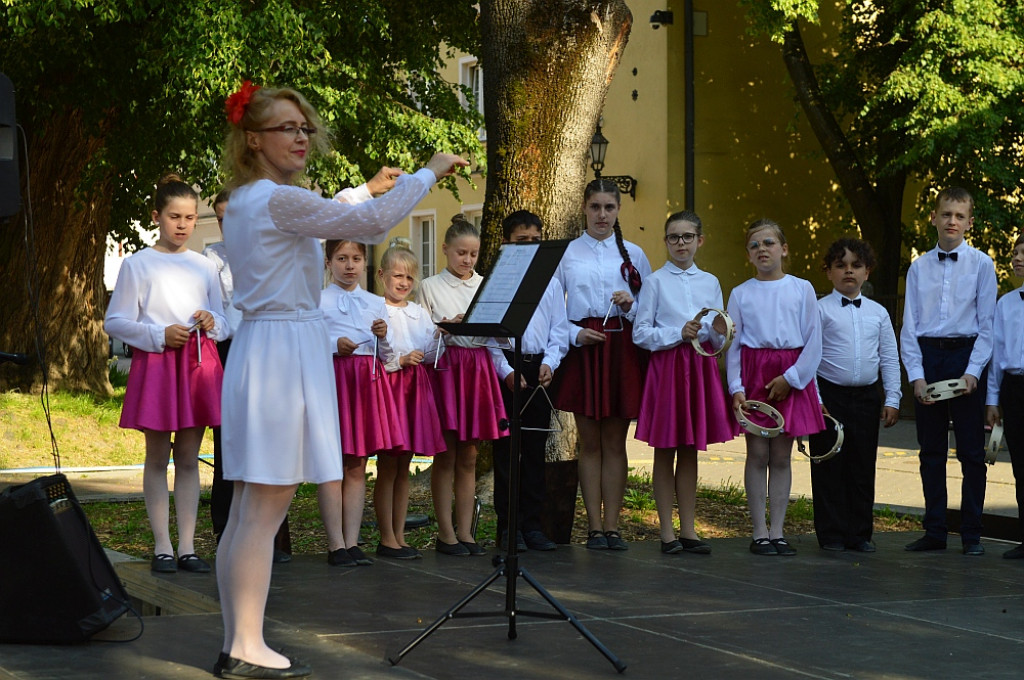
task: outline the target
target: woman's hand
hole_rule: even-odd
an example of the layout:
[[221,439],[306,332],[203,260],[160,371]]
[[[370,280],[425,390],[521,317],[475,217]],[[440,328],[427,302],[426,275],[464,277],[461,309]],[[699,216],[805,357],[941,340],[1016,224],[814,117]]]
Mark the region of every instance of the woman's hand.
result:
[[433,171],[437,180],[439,180],[455,173],[458,168],[469,166],[469,162],[454,154],[438,153],[432,157],[425,167]]
[[394,187],[397,178],[403,174],[402,170],[398,168],[386,167],[380,169],[366,184],[367,188],[372,196],[375,198],[385,193]]
[[195,320],[201,330],[208,333],[214,329],[215,321],[214,317],[211,312],[204,310],[198,310],[190,317]]

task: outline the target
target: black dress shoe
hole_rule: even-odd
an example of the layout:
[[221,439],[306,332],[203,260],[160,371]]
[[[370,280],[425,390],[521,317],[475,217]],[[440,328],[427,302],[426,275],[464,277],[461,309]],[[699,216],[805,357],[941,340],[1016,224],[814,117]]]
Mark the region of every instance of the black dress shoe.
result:
[[1021,544],[1003,553],[1002,557],[1005,559],[1020,559],[1024,558],[1024,544]]
[[870,541],[865,540],[851,546],[850,545],[850,549],[858,552],[867,553],[872,553],[876,552],[876,546]]
[[289,553],[282,550],[275,549],[273,553],[273,558],[272,560],[274,564],[289,563],[292,559],[292,555]]
[[151,571],[158,573],[176,573],[177,569],[177,564],[173,556],[169,554],[157,554],[152,558],[151,565]]
[[178,568],[183,571],[187,571],[195,573],[209,573],[211,569],[210,565],[193,552],[189,554],[181,555],[178,559],[177,564]]
[[348,548],[348,553],[357,565],[362,566],[369,566],[373,564],[374,560],[365,555],[365,554],[357,545],[352,547]]
[[985,554],[984,546],[980,543],[968,543],[963,545],[962,550],[962,554],[969,556],[981,556]]
[[682,543],[678,540],[667,542],[661,541],[661,550],[662,554],[677,554],[683,552],[684,550]]
[[328,552],[327,560],[329,565],[333,566],[348,567],[354,567],[358,565],[346,548],[339,548],[339,549]]
[[[516,536],[516,550],[519,552],[524,552],[528,550],[528,547],[522,532],[517,531]],[[508,550],[508,531],[503,531],[499,543],[499,550]]]
[[406,546],[394,548],[381,544],[376,549],[377,556],[401,560],[412,560],[422,558],[421,554],[410,546]]
[[711,554],[711,547],[709,544],[698,539],[691,539],[680,537],[679,541],[681,544],[685,552],[696,554]]
[[947,546],[945,541],[926,535],[904,546],[906,551],[926,551],[945,550]]
[[463,544],[457,541],[453,544],[449,544],[437,539],[435,545],[435,550],[439,553],[451,556],[470,556],[470,550]]
[[278,679],[304,677],[311,675],[312,671],[311,667],[294,659],[290,659],[291,663],[289,667],[280,669],[261,666],[253,664],[225,655],[226,657],[220,667],[219,677],[226,678],[243,678]]
[[221,677],[222,672],[224,663],[231,657],[225,652],[220,652],[218,658],[213,667],[213,674],[217,677]]
[[459,543],[467,549],[470,556],[481,556],[486,555],[486,551],[484,548],[474,541],[459,541]]
[[524,532],[523,536],[526,545],[529,549],[539,551],[551,551],[557,549],[557,544],[546,536],[542,531],[538,530]]
[[822,550],[834,552],[842,552],[846,549],[842,542],[827,542],[820,545]]

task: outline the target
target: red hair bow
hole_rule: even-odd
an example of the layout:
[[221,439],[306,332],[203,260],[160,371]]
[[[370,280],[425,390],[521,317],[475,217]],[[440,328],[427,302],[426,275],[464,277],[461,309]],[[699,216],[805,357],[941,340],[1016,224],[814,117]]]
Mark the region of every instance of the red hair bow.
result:
[[253,85],[251,80],[245,80],[241,86],[240,90],[230,95],[225,102],[225,107],[228,120],[233,124],[238,125],[244,116],[248,106],[254,93],[261,88],[257,85]]

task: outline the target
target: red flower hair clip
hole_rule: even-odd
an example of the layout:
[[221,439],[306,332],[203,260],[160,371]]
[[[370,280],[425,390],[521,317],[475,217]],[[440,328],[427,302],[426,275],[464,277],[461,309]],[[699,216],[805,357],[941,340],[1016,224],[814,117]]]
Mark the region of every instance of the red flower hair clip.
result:
[[244,116],[248,106],[254,93],[261,88],[257,85],[253,85],[251,80],[245,80],[239,90],[228,97],[225,102],[225,107],[228,119],[233,125],[238,125]]

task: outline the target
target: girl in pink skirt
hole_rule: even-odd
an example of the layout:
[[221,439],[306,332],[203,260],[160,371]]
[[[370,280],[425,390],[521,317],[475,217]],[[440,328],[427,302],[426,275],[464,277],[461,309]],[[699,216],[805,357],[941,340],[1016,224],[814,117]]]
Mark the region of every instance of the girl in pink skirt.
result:
[[[736,436],[738,429],[728,407],[716,358],[699,355],[690,342],[699,337],[706,351],[712,351],[712,337],[720,348],[726,330],[724,320],[709,314],[700,321],[695,320],[703,308],[723,309],[723,298],[720,284],[715,276],[699,269],[693,259],[704,242],[701,219],[689,210],[669,216],[664,229],[669,261],[645,280],[644,295],[640,298],[633,335],[636,345],[652,352],[637,423],[636,438],[655,447],[653,483],[661,528],[662,552],[668,554],[687,552],[708,555],[712,548],[697,536],[694,526],[698,450],[706,450],[708,444],[729,441]],[[673,502],[677,498],[681,531],[677,540],[672,524]]]
[[377,549],[378,556],[400,559],[415,559],[422,556],[417,550],[406,543],[404,533],[408,506],[410,462],[414,454],[429,456],[444,452],[446,447],[437,406],[437,399],[426,367],[434,362],[437,350],[437,328],[423,308],[407,299],[415,287],[419,265],[414,254],[403,244],[394,244],[383,254],[378,275],[381,279],[387,307],[389,328],[392,334],[392,356],[385,367],[406,443],[391,450],[378,454],[377,479],[374,490],[374,502],[380,534],[380,543]]
[[[499,429],[499,421],[506,417],[497,374],[486,345],[494,344],[494,339],[447,335],[445,356],[441,358],[437,371],[433,371],[441,401],[440,413],[447,450],[435,456],[431,477],[432,496],[438,527],[436,550],[442,554],[460,556],[485,554],[485,550],[475,542],[472,530],[474,507],[477,448],[479,440],[494,440],[508,433]],[[420,301],[435,323],[461,320],[484,277],[473,271],[478,258],[480,243],[479,233],[475,227],[457,216],[446,232],[443,249],[448,265],[440,274],[427,278],[421,283]],[[454,481],[455,523],[451,519]]]
[[[756,276],[732,290],[727,310],[736,325],[736,334],[727,354],[727,375],[734,408],[744,409],[747,398],[768,403],[781,413],[785,422],[784,432],[771,440],[747,433],[747,457],[745,469],[745,485],[753,526],[753,539],[749,549],[755,554],[791,556],[797,552],[782,536],[791,486],[790,460],[793,438],[816,433],[825,428],[814,379],[821,356],[821,327],[814,289],[808,281],[785,274],[782,263],[789,251],[783,231],[774,221],[763,219],[753,223],[747,230],[746,245],[749,260],[756,270]],[[771,525],[766,524],[766,498],[771,500]],[[759,423],[763,415],[754,413],[750,420]]]
[[391,342],[384,299],[362,289],[359,284],[366,268],[366,244],[343,240],[328,240],[325,245],[326,263],[332,281],[322,293],[320,304],[334,352],[334,370],[338,402],[344,479],[320,484],[318,491],[321,513],[328,536],[328,563],[337,566],[368,565],[373,563],[358,546],[366,493],[366,464],[369,456],[403,445],[405,441],[389,382],[381,358],[391,358]]
[[[134,348],[120,426],[143,431],[145,438],[144,495],[155,544],[152,571],[166,573],[177,571],[210,572],[210,566],[195,553],[194,539],[199,497],[198,453],[206,426],[219,426],[222,369],[215,341],[226,339],[230,331],[225,320],[217,271],[212,261],[185,247],[197,220],[198,194],[175,174],[164,176],[158,184],[152,218],[160,228],[157,243],[124,260],[105,316],[105,331]],[[170,459],[172,431],[175,469],[174,490],[178,535],[178,558],[175,562],[170,536],[167,467]]]

